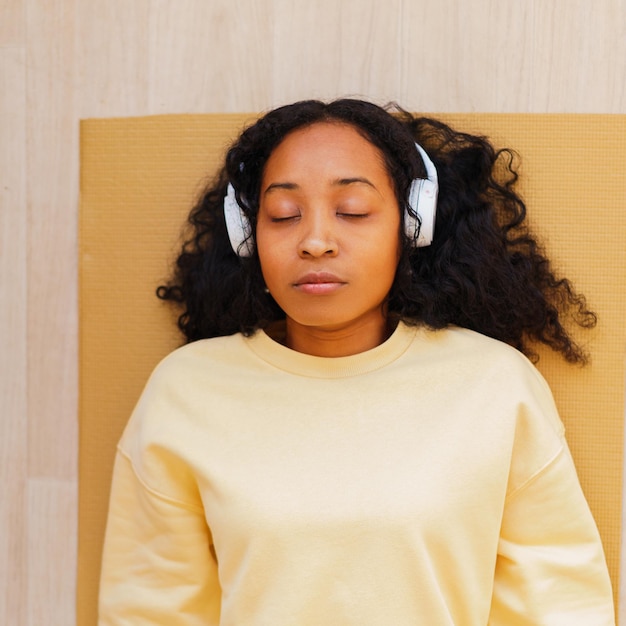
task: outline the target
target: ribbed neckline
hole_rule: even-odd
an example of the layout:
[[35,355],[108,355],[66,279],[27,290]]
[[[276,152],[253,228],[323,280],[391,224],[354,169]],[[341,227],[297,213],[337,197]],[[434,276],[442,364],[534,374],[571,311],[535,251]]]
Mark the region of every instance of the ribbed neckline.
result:
[[245,339],[246,345],[262,360],[277,368],[295,375],[318,378],[338,378],[355,376],[380,369],[399,358],[410,346],[420,329],[416,327],[411,327],[400,322],[392,335],[382,344],[372,349],[359,354],[342,357],[321,357],[304,354],[290,349],[274,340],[264,331],[259,331],[251,337]]

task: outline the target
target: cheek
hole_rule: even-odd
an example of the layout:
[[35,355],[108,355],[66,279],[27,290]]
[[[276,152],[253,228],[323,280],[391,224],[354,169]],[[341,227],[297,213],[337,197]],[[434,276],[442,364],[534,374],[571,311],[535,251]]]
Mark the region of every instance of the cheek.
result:
[[390,230],[388,234],[388,238],[382,238],[380,242],[379,251],[382,251],[380,260],[384,270],[387,274],[391,273],[395,275],[402,253],[402,245],[400,237],[395,230]]
[[280,246],[277,241],[273,243],[261,234],[261,237],[257,236],[256,242],[262,274],[264,278],[266,285],[270,286],[280,279],[281,269],[285,263],[281,263],[281,259],[284,259],[284,255],[281,251]]

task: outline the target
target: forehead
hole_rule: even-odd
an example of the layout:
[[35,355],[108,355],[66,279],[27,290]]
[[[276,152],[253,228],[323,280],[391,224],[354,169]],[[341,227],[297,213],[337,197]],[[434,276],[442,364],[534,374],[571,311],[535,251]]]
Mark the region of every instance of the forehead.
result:
[[368,170],[372,173],[376,172],[380,175],[388,175],[383,154],[380,149],[373,144],[356,127],[340,122],[319,122],[312,125],[292,131],[278,145],[271,154],[264,169],[264,175],[272,175],[278,170],[290,170],[294,172],[318,171],[324,169]]

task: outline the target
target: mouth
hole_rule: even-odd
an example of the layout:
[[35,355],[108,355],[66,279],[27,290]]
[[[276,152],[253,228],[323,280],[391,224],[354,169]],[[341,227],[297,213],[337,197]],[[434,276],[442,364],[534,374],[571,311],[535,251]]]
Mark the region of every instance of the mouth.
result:
[[333,293],[347,284],[345,281],[333,274],[326,272],[311,272],[297,279],[293,284],[294,288],[303,293],[311,295],[324,295]]

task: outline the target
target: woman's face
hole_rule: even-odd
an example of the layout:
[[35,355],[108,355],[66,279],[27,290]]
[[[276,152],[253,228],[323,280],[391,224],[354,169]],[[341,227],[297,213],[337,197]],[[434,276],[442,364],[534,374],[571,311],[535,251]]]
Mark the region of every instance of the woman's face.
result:
[[394,280],[399,254],[400,213],[391,178],[385,167],[382,153],[351,126],[337,123],[318,123],[290,133],[277,147],[267,161],[261,182],[256,241],[266,286],[287,317],[287,345],[298,351],[323,356],[339,356],[361,352],[380,344],[388,335],[384,303]]

